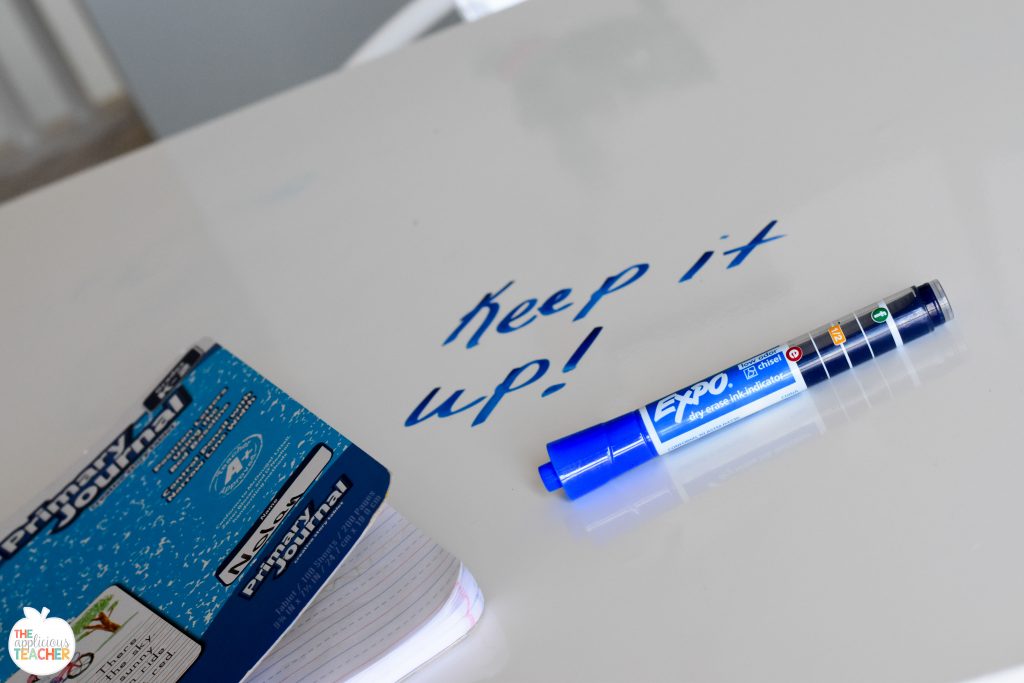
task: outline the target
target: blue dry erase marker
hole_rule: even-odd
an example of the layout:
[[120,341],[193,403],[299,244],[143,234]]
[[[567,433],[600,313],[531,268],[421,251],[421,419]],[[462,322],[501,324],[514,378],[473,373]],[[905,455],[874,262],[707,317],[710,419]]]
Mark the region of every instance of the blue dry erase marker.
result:
[[569,498],[576,498],[657,455],[664,454],[774,404],[931,331],[954,317],[940,282],[934,281],[904,290],[780,346],[775,347],[629,413],[547,444],[550,461],[538,467],[540,476],[549,492],[563,487]]

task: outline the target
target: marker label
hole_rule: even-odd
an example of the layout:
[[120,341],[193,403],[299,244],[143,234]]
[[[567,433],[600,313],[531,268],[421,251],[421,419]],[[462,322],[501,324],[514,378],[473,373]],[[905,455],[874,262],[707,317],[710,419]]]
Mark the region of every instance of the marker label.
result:
[[650,404],[638,411],[658,453],[662,454],[703,436],[804,390],[806,385],[795,363],[786,357],[786,346],[778,346]]
[[838,322],[827,329],[834,345],[839,346],[845,343],[847,339],[843,330],[840,324]]

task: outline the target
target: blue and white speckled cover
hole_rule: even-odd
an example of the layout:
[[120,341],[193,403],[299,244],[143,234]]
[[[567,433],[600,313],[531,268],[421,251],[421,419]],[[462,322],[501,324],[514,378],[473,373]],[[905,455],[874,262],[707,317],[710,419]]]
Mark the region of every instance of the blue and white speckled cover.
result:
[[[354,545],[383,501],[390,481],[388,471],[340,434],[221,346],[191,350],[146,400],[144,412],[81,470],[68,472],[66,484],[42,496],[33,511],[7,525],[0,543],[0,633],[7,633],[25,606],[48,607],[53,615],[72,619],[112,584],[121,587],[201,643],[204,651],[181,680],[240,680],[284,632]],[[3,658],[0,681],[17,671],[9,658]]]

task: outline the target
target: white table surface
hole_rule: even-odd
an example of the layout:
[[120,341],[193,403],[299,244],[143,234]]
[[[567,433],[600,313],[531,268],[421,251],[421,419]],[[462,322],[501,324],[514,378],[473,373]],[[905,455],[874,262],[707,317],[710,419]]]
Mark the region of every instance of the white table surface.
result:
[[[485,617],[467,640],[417,674],[415,680],[957,681],[1024,663],[1024,461],[1021,444],[1024,227],[1024,5],[1018,2],[726,2],[654,0],[538,0],[476,25],[449,32],[369,66],[326,78],[0,207],[0,436],[4,460],[0,512],[11,513],[117,423],[178,352],[203,335],[218,339],[391,468],[393,505],[464,559],[488,596]],[[886,358],[640,470],[574,504],[543,490],[536,474],[547,441],[630,409],[893,291],[939,276],[957,312],[956,322]],[[573,308],[502,336],[491,329],[474,348],[442,342],[477,300],[513,279],[502,308],[571,286]],[[476,410],[403,427],[413,407],[435,386],[485,396],[514,366],[551,358],[549,376],[503,400],[483,425],[469,427]],[[651,269],[575,323],[570,318],[600,281],[638,262]],[[760,247],[730,270],[720,250],[743,244],[772,219],[783,238]],[[575,371],[561,376],[561,364],[595,325],[605,328]],[[696,278],[676,281],[706,248],[717,252]],[[567,387],[541,399],[558,375]]]

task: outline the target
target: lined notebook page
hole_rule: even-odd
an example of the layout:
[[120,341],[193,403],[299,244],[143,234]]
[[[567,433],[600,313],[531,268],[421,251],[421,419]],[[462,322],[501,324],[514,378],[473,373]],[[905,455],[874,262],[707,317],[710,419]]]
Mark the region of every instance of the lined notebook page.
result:
[[[386,504],[381,507],[378,517],[332,578],[247,680],[251,681],[288,683],[344,680],[370,667],[392,671],[400,678],[466,634],[479,616],[483,602],[476,585],[458,560]],[[407,641],[416,642],[416,648],[398,647]]]
[[414,635],[404,641],[386,657],[380,659],[351,678],[348,683],[380,683],[384,681],[398,681],[463,638],[476,623],[483,611],[484,599],[472,575],[463,564],[458,583],[444,608],[425,626]]

